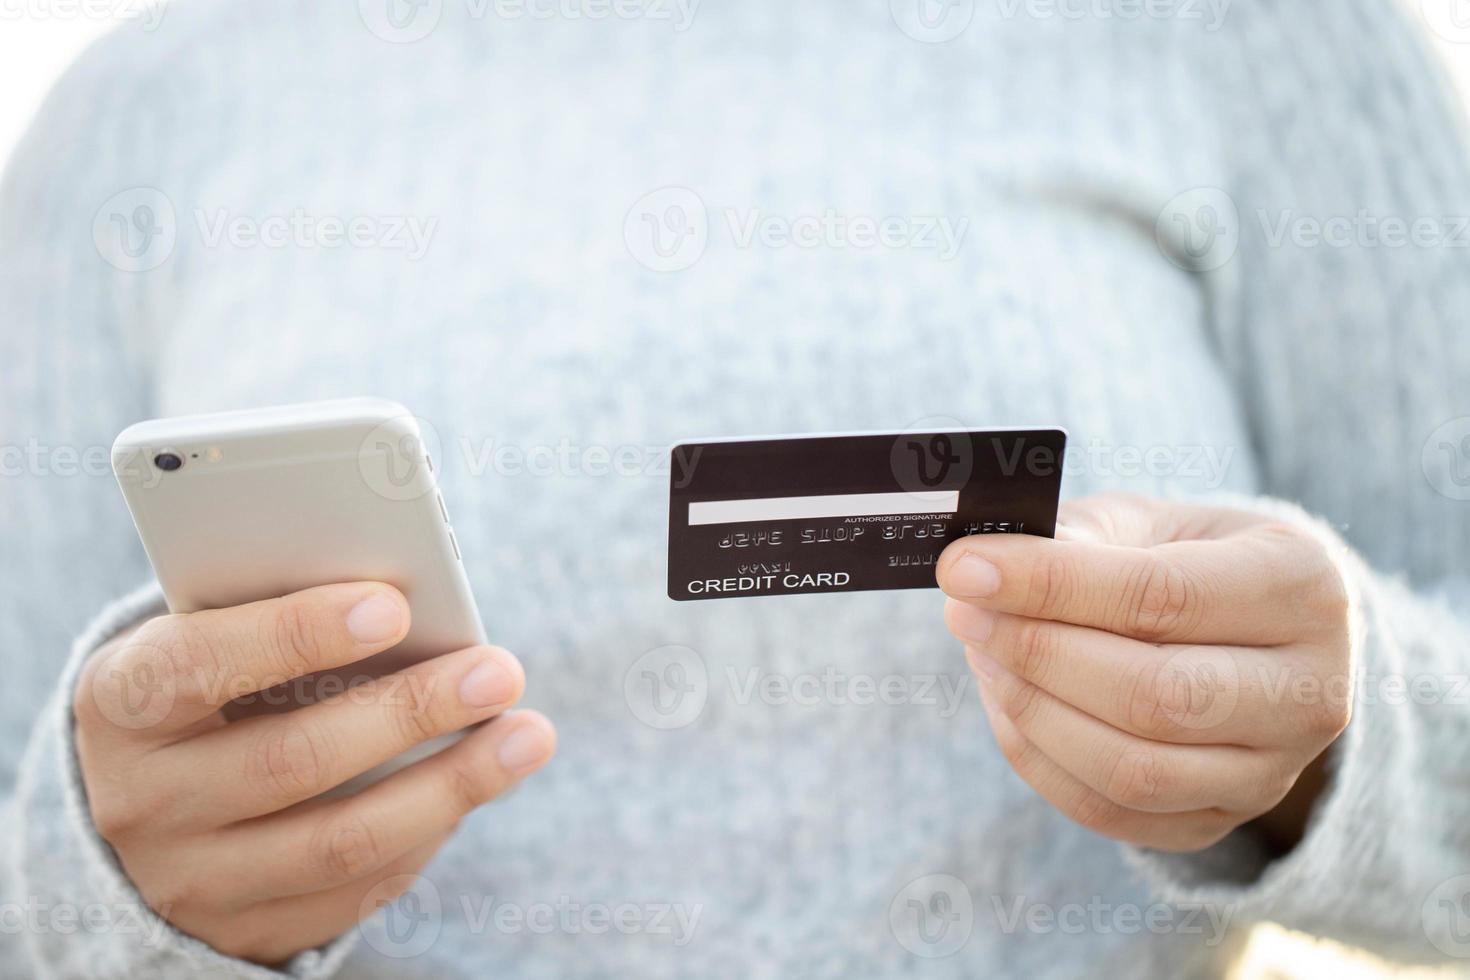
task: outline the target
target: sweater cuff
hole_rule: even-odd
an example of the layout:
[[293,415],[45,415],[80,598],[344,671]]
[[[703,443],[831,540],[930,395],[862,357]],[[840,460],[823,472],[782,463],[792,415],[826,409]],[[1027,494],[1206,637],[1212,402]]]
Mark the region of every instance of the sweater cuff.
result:
[[324,980],[334,974],[352,948],[359,930],[351,930],[324,947],[300,953],[278,971],[220,954],[208,945],[173,928],[147,905],[130,881],[109,845],[99,836],[91,820],[75,744],[73,693],[83,664],[99,646],[129,626],[167,611],[157,584],[151,584],[112,603],[76,639],[55,694],[38,721],[16,782],[20,853],[17,862],[21,893],[38,907],[47,907],[50,922],[64,914],[77,925],[77,929],[33,928],[26,933],[36,975],[49,977],[146,976],[160,978],[296,978],[300,980]]
[[1462,829],[1470,797],[1453,771],[1470,735],[1470,712],[1454,678],[1464,678],[1467,630],[1446,607],[1420,598],[1395,581],[1376,576],[1330,527],[1293,505],[1269,499],[1236,498],[1222,505],[1259,512],[1309,530],[1330,549],[1347,585],[1352,618],[1353,712],[1349,725],[1329,751],[1327,786],[1316,802],[1302,840],[1287,854],[1273,859],[1252,827],[1244,826],[1213,847],[1188,855],[1125,847],[1128,860],[1166,902],[1202,904],[1229,912],[1235,922],[1268,921],[1409,961],[1431,962],[1470,953],[1448,949],[1454,923],[1437,921],[1436,892],[1470,869],[1470,851]]

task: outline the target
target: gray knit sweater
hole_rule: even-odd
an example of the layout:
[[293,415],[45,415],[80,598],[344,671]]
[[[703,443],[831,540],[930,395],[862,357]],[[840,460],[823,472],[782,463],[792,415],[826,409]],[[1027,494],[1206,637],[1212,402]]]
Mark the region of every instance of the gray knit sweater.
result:
[[[1470,956],[1470,620],[1463,614],[1470,539],[1470,172],[1460,107],[1429,58],[1424,25],[1388,0],[806,2],[772,0],[185,2],[94,47],[55,92],[6,172],[0,204],[0,785],[7,787],[0,967],[5,976],[261,977],[148,914],[89,820],[73,750],[66,694],[79,662],[108,633],[160,607],[105,459],[114,433],[140,418],[367,393],[400,399],[435,426],[444,488],[489,631],[526,662],[528,699],[560,726],[561,755],[515,793],[477,813],[429,867],[415,898],[286,967],[296,977],[1181,976],[1223,971],[1262,919],[1420,962]],[[1334,533],[1358,602],[1358,706],[1305,841],[1273,860],[1246,828],[1203,854],[1166,858],[1093,837],[1048,808],[1004,763],[934,592],[671,604],[662,588],[667,478],[658,448],[685,437],[906,427],[929,418],[979,426],[1062,424],[1073,434],[1067,495],[1110,489],[1190,496],[1224,493]],[[670,714],[643,689],[648,675],[677,679],[695,703]]]

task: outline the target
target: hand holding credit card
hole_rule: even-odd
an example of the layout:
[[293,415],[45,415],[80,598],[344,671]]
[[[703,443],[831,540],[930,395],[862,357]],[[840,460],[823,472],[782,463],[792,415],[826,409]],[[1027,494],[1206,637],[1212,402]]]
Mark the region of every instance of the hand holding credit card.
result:
[[671,464],[668,595],[677,600],[935,587],[935,563],[947,544],[965,535],[1003,533],[1054,537],[1066,436],[1061,429],[980,431],[959,430],[756,438],[692,442],[673,447]]

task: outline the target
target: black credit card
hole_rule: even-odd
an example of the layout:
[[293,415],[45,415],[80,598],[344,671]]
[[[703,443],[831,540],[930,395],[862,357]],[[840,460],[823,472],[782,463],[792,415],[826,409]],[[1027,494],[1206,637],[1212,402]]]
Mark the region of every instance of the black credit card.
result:
[[951,541],[970,534],[1017,533],[1054,537],[1067,434],[1059,429],[984,431],[943,431],[760,438],[687,443],[672,448],[667,594],[677,600],[935,587],[936,559]]

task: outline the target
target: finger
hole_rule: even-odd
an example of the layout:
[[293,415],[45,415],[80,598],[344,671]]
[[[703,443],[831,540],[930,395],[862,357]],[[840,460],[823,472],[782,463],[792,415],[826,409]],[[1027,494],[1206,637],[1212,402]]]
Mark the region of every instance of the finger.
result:
[[396,589],[384,584],[367,582],[324,586],[282,597],[229,608],[161,617],[142,626],[104,660],[90,666],[85,679],[92,697],[77,699],[78,722],[105,724],[163,742],[212,714],[229,701],[319,670],[342,666],[390,648],[406,636],[410,617],[408,603]]
[[1282,645],[1301,638],[1304,603],[1316,602],[1322,589],[1321,569],[1309,538],[1249,530],[1223,539],[1180,541],[1144,549],[1082,540],[1053,540],[1027,535],[976,535],[953,542],[941,556],[936,576],[946,594],[996,611],[1096,628],[1152,642],[1259,645]]
[[263,963],[282,963],[300,950],[319,947],[396,900],[421,878],[423,870],[447,841],[449,834],[428,842],[386,864],[373,875],[329,890],[263,902],[232,918],[232,927],[225,940],[215,942],[216,948],[227,955]]
[[982,653],[972,650],[969,657],[990,697],[990,704],[1005,715],[1023,737],[1063,770],[1111,802],[1128,809],[1151,813],[1178,813],[1212,808],[1253,818],[1281,801],[1293,782],[1284,767],[1273,768],[1266,753],[1230,746],[1181,746],[1138,738],[1119,731],[1016,677]]
[[351,797],[314,803],[229,828],[221,839],[227,864],[221,871],[243,897],[255,901],[328,890],[380,872],[404,854],[451,833],[464,815],[492,800],[546,763],[555,752],[556,730],[545,717],[531,710],[500,716],[452,746],[394,774]]
[[[1151,644],[1095,629],[992,612],[954,599],[946,601],[945,620],[952,633],[966,645],[981,650],[1013,674],[1116,729],[1150,740],[1187,744],[1224,744],[1261,747],[1310,740],[1316,724],[1329,728],[1333,695],[1309,656],[1286,650]],[[1288,695],[1308,683],[1322,690],[1322,711]]]
[[992,696],[980,684],[980,695],[999,747],[1016,773],[1064,816],[1090,831],[1117,840],[1167,851],[1187,852],[1201,850],[1223,839],[1238,822],[1232,817],[1214,809],[1174,814],[1151,814],[1127,809],[1107,799],[1062,769],[1022,735],[1011,720],[993,704]]
[[193,825],[222,825],[277,811],[322,793],[433,738],[456,732],[506,711],[522,697],[525,680],[520,662],[509,652],[496,647],[473,647],[435,658],[354,686],[326,700],[287,713],[247,718],[157,752],[143,763],[150,769],[187,774],[192,789],[181,806],[173,807],[169,818]]

